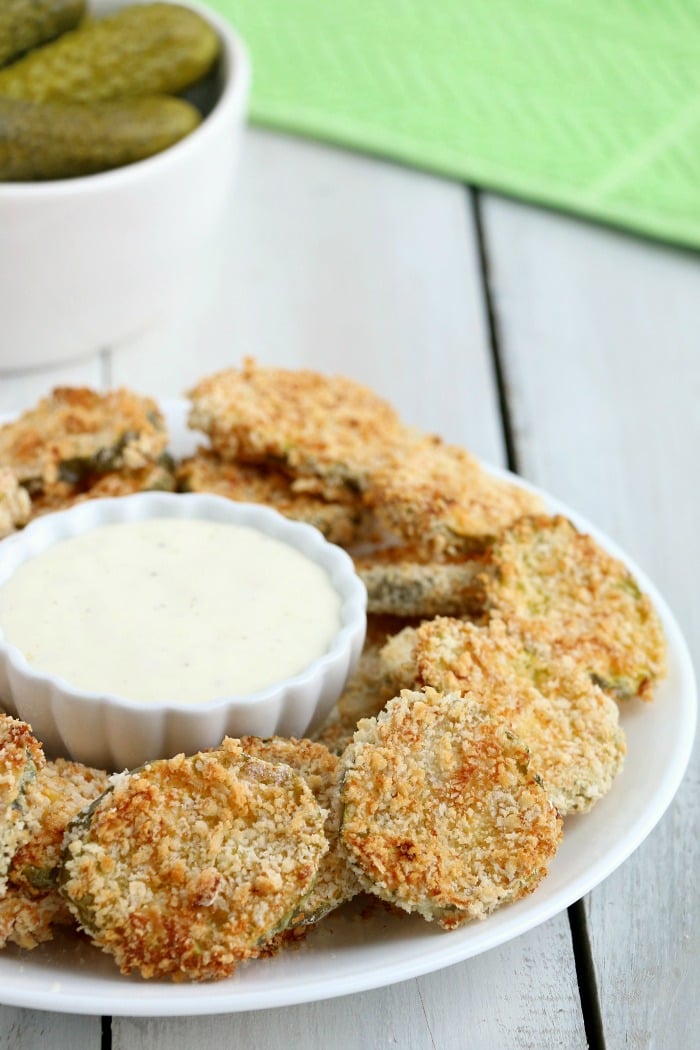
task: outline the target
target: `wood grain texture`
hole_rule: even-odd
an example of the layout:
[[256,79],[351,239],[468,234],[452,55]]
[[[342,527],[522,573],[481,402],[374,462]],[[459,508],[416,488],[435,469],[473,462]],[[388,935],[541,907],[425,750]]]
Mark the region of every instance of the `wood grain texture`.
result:
[[[700,445],[700,262],[697,258],[489,196],[484,201],[485,224],[496,313],[523,473],[581,511],[618,541],[662,589],[699,659],[700,620],[695,592],[700,509],[697,456]],[[696,886],[700,859],[700,757],[696,748],[689,772],[672,807],[642,847],[621,868],[586,899],[586,910],[607,1047],[667,1050],[695,1043],[700,1032],[700,901]]]
[[587,1044],[572,955],[571,937],[566,913],[562,913],[547,923],[512,941],[464,963],[418,979],[418,987],[434,1047],[443,1050],[520,1050],[562,1047],[568,1050],[585,1050]]
[[85,1017],[9,1007],[0,1005],[0,1050],[101,1050],[101,1019],[97,1017]]

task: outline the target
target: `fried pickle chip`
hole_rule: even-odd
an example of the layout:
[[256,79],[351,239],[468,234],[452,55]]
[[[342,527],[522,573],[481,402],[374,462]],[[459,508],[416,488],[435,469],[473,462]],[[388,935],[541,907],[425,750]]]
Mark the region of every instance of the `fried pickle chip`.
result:
[[176,486],[174,472],[168,456],[161,456],[156,463],[137,470],[112,471],[101,475],[86,475],[78,485],[59,481],[46,486],[31,499],[31,517],[35,518],[44,514],[64,510],[91,499],[120,497],[147,491],[174,491]]
[[313,923],[360,892],[360,886],[339,845],[339,834],[341,815],[339,792],[340,767],[338,758],[320,743],[305,739],[274,737],[263,740],[255,737],[242,737],[239,742],[245,753],[268,762],[286,764],[301,775],[313,793],[319,805],[326,813],[324,831],[329,847],[319,866],[317,878],[311,891],[292,920],[292,925]]
[[41,746],[33,735],[29,725],[8,715],[0,714],[0,897],[5,891],[9,866],[13,856],[28,838],[27,819],[28,805],[26,795],[29,786],[46,763]]
[[182,491],[212,493],[236,501],[257,503],[269,506],[291,519],[304,522],[318,528],[329,541],[344,546],[357,542],[361,536],[365,512],[360,502],[332,503],[312,494],[297,493],[292,489],[290,479],[278,470],[264,466],[226,461],[209,449],[200,449],[195,455],[184,460],[177,467],[178,486]]
[[344,805],[341,839],[365,889],[398,906],[451,929],[533,891],[545,874],[561,839],[562,821],[536,775],[529,770],[528,750],[503,722],[488,715],[475,699],[455,693],[445,695],[429,689],[424,692],[403,691],[376,718],[362,721],[342,760],[344,771],[340,797]]
[[624,565],[601,548],[590,536],[579,532],[564,516],[537,516],[523,518],[501,535],[491,548],[478,584],[482,591],[481,604],[489,613],[504,620],[512,632],[519,631],[529,645],[548,644],[555,656],[570,656],[606,691],[620,700],[634,696],[651,700],[654,685],[665,673],[665,641],[661,624],[651,602]]
[[97,475],[116,470],[138,470],[153,463],[165,450],[168,439],[163,417],[154,401],[123,389],[100,393],[81,387],[58,387],[34,408],[23,413],[17,420],[0,427],[0,463],[13,469],[19,481],[30,486],[30,494],[60,480],[74,486],[87,474]]
[[345,377],[331,377],[307,370],[289,370],[261,367],[248,357],[240,369],[229,369],[202,380],[189,394],[192,404],[189,422],[192,427],[204,431],[209,437],[212,447],[224,458],[279,466],[295,478],[295,489],[317,493],[331,500],[356,497],[366,486],[370,475],[386,462],[391,446],[404,440],[404,430],[393,408],[371,390]]
[[450,618],[437,618],[392,639],[382,651],[382,657],[398,686],[419,688],[430,686],[441,692],[469,693],[491,714],[504,720],[530,750],[531,768],[541,776],[551,801],[562,815],[589,810],[609,790],[624,761],[625,743],[617,705],[568,657],[555,658],[547,647],[526,647],[519,638],[509,635],[502,621],[495,619],[483,627]]
[[26,815],[26,826],[29,839],[13,856],[9,870],[9,881],[12,886],[21,888],[29,896],[40,896],[57,885],[57,872],[64,833],[71,820],[85,807],[108,788],[109,775],[104,771],[60,758],[47,762],[25,791]]
[[31,502],[28,492],[19,483],[14,471],[7,467],[0,466],[0,539],[4,538],[28,522],[31,512]]
[[0,900],[0,950],[10,942],[24,949],[30,950],[52,939],[55,925],[74,925],[74,921],[63,899],[57,890],[49,891],[38,896],[27,895],[23,889],[11,886]]
[[153,762],[136,771],[112,778],[112,786],[68,826],[59,886],[77,920],[98,946],[113,956],[123,973],[138,970],[143,977],[201,980],[229,976],[239,962],[253,956],[289,921],[311,889],[327,845],[323,830],[325,817],[304,780],[286,766],[268,763],[246,756],[236,741],[226,740],[220,750]]
[[369,612],[404,617],[425,617],[439,615],[465,615],[473,611],[478,613],[481,596],[474,582],[483,567],[478,559],[456,558],[445,560],[427,557],[414,546],[396,546],[354,556],[355,569],[367,588]]
[[523,515],[541,512],[544,508],[540,498],[519,486],[495,477],[484,470],[475,458],[462,448],[446,444],[438,437],[424,435],[403,448],[384,469],[373,474],[365,496],[366,503],[373,508],[378,522],[388,533],[397,535],[405,543],[422,548],[427,554],[426,560],[440,560],[441,556],[482,551],[502,529]]

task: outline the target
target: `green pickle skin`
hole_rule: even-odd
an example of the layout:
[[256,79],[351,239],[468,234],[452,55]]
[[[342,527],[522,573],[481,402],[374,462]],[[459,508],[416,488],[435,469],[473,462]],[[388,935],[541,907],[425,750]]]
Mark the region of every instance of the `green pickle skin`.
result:
[[199,112],[185,100],[161,96],[151,96],[96,103],[92,105],[58,102],[38,103],[0,98],[0,181],[29,181],[66,178],[95,173],[123,166],[160,152],[180,140],[199,124],[201,119]]
[[147,95],[178,94],[200,79],[212,68],[219,54],[220,44],[216,31],[194,11],[168,2],[126,7],[105,19],[89,20],[0,70],[0,96],[37,102],[87,103]]
[[59,36],[77,25],[85,13],[85,0],[0,0],[0,68],[24,53]]

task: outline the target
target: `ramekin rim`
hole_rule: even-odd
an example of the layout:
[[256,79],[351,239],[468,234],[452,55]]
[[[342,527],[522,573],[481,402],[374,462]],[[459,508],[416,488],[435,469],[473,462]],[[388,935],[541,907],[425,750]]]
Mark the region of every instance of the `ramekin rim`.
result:
[[[0,626],[0,664],[7,663],[26,683],[41,688],[49,688],[82,705],[103,705],[132,712],[167,714],[173,713],[206,715],[223,709],[248,710],[261,706],[287,693],[293,693],[325,678],[328,668],[347,657],[357,632],[366,630],[366,589],[346,551],[326,539],[319,530],[309,524],[288,519],[272,508],[259,504],[234,501],[209,493],[176,493],[150,491],[123,496],[91,500],[35,519],[22,530],[0,541],[0,587],[10,579],[19,566],[60,540],[88,532],[102,524],[140,520],[164,515],[147,513],[140,516],[110,518],[110,512],[119,508],[217,507],[231,524],[248,525],[285,542],[292,536],[306,538],[306,544],[289,543],[327,571],[341,600],[341,624],[326,650],[300,671],[249,694],[231,694],[206,701],[140,701],[115,693],[85,689],[75,686],[61,676],[33,668],[19,648],[5,638]],[[57,522],[70,524],[76,519],[93,519],[93,523],[74,531],[50,534]],[[21,552],[8,575],[3,570],[3,552]],[[49,542],[38,549],[27,548],[27,542],[42,532],[49,534]],[[322,552],[334,564],[330,567],[315,555]],[[266,531],[258,522],[268,522],[276,531]],[[198,515],[172,514],[172,518]],[[223,520],[203,516],[204,520]]]

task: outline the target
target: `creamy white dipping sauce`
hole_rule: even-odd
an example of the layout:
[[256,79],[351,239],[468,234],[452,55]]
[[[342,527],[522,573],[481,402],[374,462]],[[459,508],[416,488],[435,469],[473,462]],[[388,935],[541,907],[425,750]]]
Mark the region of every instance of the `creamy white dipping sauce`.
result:
[[252,693],[300,671],[325,652],[340,626],[340,599],[326,571],[295,548],[249,527],[192,519],[151,519],[142,521],[106,525],[55,544],[22,565],[0,589],[0,626],[7,641],[18,648],[32,666],[82,689],[115,694],[138,701],[202,702],[225,696]]

